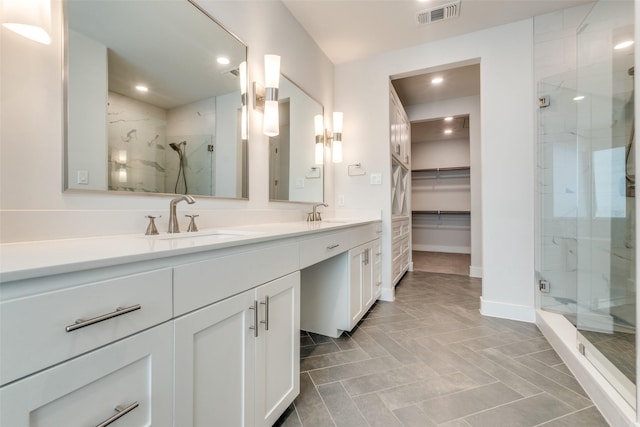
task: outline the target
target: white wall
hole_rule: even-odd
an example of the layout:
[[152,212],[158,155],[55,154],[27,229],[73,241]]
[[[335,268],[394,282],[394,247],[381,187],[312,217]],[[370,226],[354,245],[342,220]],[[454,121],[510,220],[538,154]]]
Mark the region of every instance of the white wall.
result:
[[[533,86],[533,19],[514,23],[457,37],[400,50],[336,66],[335,109],[345,113],[343,140],[345,161],[336,171],[335,195],[345,195],[345,208],[383,209],[383,246],[390,247],[390,216],[388,101],[389,76],[397,76],[448,64],[480,60],[481,76],[481,165],[483,258],[483,281],[482,312],[488,315],[534,321],[533,263],[534,157],[534,120],[535,92]],[[366,180],[356,181],[346,175],[346,165],[360,160],[367,170],[383,173],[383,186],[372,186]],[[391,262],[387,254],[383,259],[383,286],[389,287]]]
[[[146,227],[145,214],[163,214],[158,228],[166,227],[169,196],[106,195],[101,193],[63,193],[63,50],[61,2],[55,0],[52,5],[52,44],[48,46],[38,44],[0,27],[0,50],[2,54],[0,84],[2,88],[0,135],[0,238],[3,242],[105,234],[142,233]],[[263,81],[263,54],[274,53],[282,56],[282,72],[325,105],[327,117],[331,114],[333,102],[333,65],[288,11],[280,2],[198,0],[199,4],[245,42],[249,47],[248,70],[250,81]],[[243,221],[262,222],[303,219],[308,206],[285,203],[269,203],[268,198],[268,140],[261,132],[262,114],[250,109],[249,178],[250,200],[227,200],[198,198],[197,204],[189,206],[200,213],[199,228],[214,227]]]

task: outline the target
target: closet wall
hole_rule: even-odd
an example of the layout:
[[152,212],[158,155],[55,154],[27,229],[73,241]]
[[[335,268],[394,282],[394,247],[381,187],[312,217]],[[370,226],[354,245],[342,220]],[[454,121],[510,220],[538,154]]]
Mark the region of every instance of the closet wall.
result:
[[[412,236],[412,250],[454,253],[471,253],[471,197],[470,174],[471,170],[468,116],[454,118],[447,123],[443,118],[412,124],[412,210],[413,217]],[[443,129],[449,129],[454,132],[446,135]]]

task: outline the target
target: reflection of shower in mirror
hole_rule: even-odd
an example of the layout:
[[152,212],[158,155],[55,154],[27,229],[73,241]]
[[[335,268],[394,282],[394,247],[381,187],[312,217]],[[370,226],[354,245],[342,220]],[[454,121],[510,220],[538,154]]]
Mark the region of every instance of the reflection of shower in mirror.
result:
[[179,143],[170,143],[169,146],[175,151],[176,151],[179,157],[179,167],[174,188],[174,191],[177,195],[178,191],[178,187],[181,176],[184,183],[184,194],[188,193],[188,186],[186,178],[186,158],[185,153],[187,141],[183,141]]

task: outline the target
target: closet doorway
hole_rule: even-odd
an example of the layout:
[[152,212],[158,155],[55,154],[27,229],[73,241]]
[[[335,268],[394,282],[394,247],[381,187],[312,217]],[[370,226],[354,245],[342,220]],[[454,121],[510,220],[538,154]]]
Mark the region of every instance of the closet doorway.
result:
[[480,63],[472,60],[464,63],[451,64],[392,78],[392,84],[409,118],[411,129],[410,157],[411,177],[410,181],[411,235],[413,270],[482,277],[480,166]]
[[453,274],[467,275],[471,264],[471,208],[469,122],[469,115],[449,116],[423,121],[411,123],[412,157],[411,203],[412,209],[412,242],[414,270]]

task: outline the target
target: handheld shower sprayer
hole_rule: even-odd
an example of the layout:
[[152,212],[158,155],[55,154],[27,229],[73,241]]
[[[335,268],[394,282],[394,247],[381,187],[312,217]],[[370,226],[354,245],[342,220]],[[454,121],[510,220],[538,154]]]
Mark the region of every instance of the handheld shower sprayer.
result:
[[179,159],[179,168],[175,185],[174,190],[177,195],[178,185],[180,180],[181,174],[184,181],[185,191],[184,191],[185,195],[188,191],[186,176],[186,161],[185,152],[187,141],[182,141],[178,143],[169,143],[169,145],[172,149],[178,153]]

